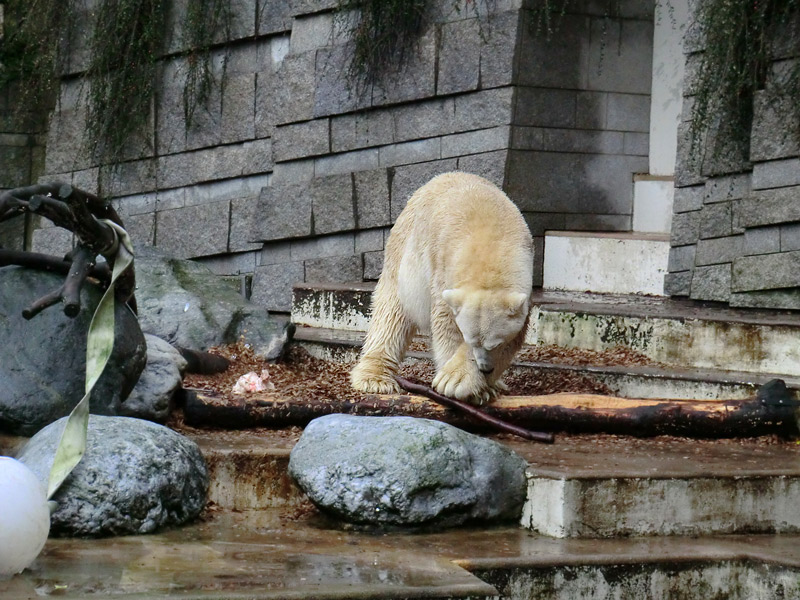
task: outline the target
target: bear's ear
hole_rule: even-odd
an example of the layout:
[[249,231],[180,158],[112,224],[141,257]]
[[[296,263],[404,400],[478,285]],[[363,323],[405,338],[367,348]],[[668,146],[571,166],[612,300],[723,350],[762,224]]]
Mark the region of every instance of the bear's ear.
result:
[[464,298],[464,294],[463,290],[457,289],[447,289],[442,292],[442,297],[456,315],[458,313],[463,304]]
[[517,314],[526,312],[528,308],[528,295],[520,292],[510,293],[507,296],[507,300],[510,314]]

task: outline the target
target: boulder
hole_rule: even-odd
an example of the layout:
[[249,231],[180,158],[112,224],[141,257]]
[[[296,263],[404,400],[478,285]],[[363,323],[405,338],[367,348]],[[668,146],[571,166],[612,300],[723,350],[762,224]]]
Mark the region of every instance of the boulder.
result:
[[169,415],[177,391],[181,389],[182,379],[186,366],[186,361],[178,350],[162,339],[149,334],[145,334],[147,349],[147,363],[134,388],[126,400],[120,406],[120,415],[139,418],[163,423]]
[[365,417],[335,414],[316,419],[309,424],[290,455],[289,472],[309,497],[320,509],[348,522],[377,525],[420,526],[451,526],[470,521],[489,521],[519,518],[526,493],[526,461],[501,444],[463,431],[442,422],[406,417]]
[[[89,422],[86,454],[53,497],[58,506],[51,516],[51,535],[93,537],[154,532],[161,527],[180,524],[196,517],[205,505],[208,486],[208,475],[206,465],[198,446],[191,440],[161,425],[147,421],[124,417],[108,417],[91,415]],[[42,483],[47,481],[54,454],[66,421],[62,419],[36,433],[16,458],[34,472]]]
[[242,340],[251,345],[257,355],[270,360],[276,359],[283,353],[287,338],[287,322],[271,317],[266,309],[249,302],[225,280],[198,262],[168,257],[152,247],[137,248],[136,259],[137,286],[136,295],[141,326],[144,331],[162,338],[176,347],[203,350],[220,344],[233,343]]
[[[31,435],[44,426],[69,413],[84,395],[87,330],[102,291],[91,284],[85,285],[81,295],[82,311],[74,318],[67,317],[58,305],[50,307],[28,321],[22,317],[22,311],[34,301],[60,287],[64,281],[63,275],[19,267],[0,267],[0,392],[0,431],[21,435]],[[98,414],[114,415],[133,388],[145,364],[146,350],[144,338],[135,316],[127,306],[117,305],[115,315],[115,343],[108,365],[96,385],[91,397],[91,411]]]

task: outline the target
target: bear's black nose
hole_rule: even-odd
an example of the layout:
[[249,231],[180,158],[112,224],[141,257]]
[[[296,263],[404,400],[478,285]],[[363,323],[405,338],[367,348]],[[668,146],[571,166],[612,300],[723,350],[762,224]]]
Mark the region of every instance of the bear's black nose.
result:
[[492,368],[484,369],[480,369],[480,370],[484,375],[488,375],[492,373],[494,370],[493,366]]

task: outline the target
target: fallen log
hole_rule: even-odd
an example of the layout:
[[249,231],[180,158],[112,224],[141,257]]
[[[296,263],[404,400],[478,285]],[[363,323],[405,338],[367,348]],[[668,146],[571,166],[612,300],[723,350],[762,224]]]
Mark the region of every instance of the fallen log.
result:
[[[506,396],[481,409],[490,415],[521,427],[549,432],[622,434],[643,437],[666,435],[707,438],[746,437],[771,434],[798,436],[798,403],[785,387],[768,385],[756,397],[740,400],[654,400],[632,399],[586,394],[564,393],[542,396]],[[394,416],[403,415],[441,420],[471,431],[486,431],[487,427],[462,414],[421,396],[408,394],[374,395],[358,401],[346,398],[323,398],[312,401],[287,398],[273,392],[244,395],[219,395],[201,390],[187,390],[184,412],[185,421],[189,426],[237,429],[263,427],[304,426],[313,419],[330,413],[340,413],[373,416]]]

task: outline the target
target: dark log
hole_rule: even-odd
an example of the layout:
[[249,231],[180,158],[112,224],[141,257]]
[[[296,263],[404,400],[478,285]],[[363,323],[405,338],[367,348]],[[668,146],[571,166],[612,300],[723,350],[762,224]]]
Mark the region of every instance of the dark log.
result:
[[[483,409],[486,413],[518,426],[553,432],[622,434],[643,437],[666,435],[706,438],[746,437],[771,434],[794,436],[799,435],[796,400],[789,404],[774,404],[755,398],[740,400],[641,400],[583,394],[555,394],[544,396],[504,396]],[[288,398],[274,393],[257,393],[241,396],[227,394],[222,396],[200,390],[189,390],[184,411],[187,424],[194,426],[239,429],[261,426],[275,427],[306,424],[314,418],[327,414],[340,413],[380,416],[404,415],[436,419],[473,431],[486,431],[486,426],[420,396],[404,395],[376,395],[359,402],[345,398],[328,398],[311,401]]]
[[[0,248],[0,267],[14,265],[54,272],[66,275],[70,272],[71,262],[67,259],[39,253],[10,250]],[[106,262],[99,264],[94,264],[88,275],[106,285],[110,282],[111,272]]]
[[186,369],[186,373],[207,374],[205,375],[220,373],[226,371],[231,363],[227,358],[207,352],[177,347],[178,350],[187,363]]
[[507,422],[486,413],[474,406],[458,400],[441,395],[434,390],[423,385],[395,375],[396,380],[401,388],[409,392],[424,396],[446,407],[458,410],[477,420],[487,424],[500,432],[509,433],[533,441],[548,443],[554,443],[554,435],[547,433],[536,432]]

